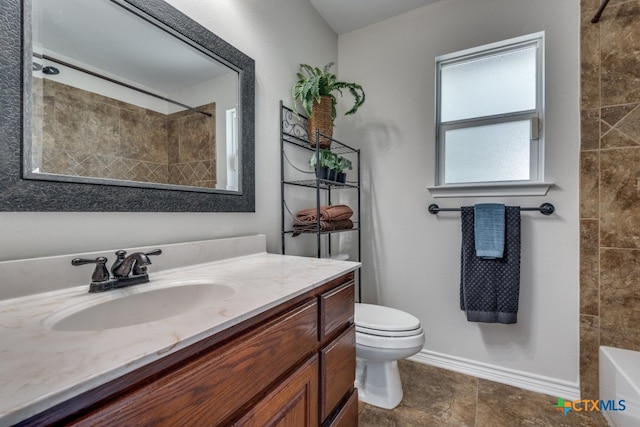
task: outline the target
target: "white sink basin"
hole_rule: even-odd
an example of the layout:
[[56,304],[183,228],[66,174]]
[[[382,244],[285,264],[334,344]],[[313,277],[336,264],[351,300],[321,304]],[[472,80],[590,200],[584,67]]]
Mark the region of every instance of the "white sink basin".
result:
[[138,285],[97,294],[87,294],[85,301],[64,308],[45,319],[44,324],[50,329],[60,331],[91,331],[131,326],[159,320],[181,315],[193,310],[218,304],[236,293],[234,287],[209,279],[191,279],[182,281],[164,284],[159,287],[147,284],[143,285]]

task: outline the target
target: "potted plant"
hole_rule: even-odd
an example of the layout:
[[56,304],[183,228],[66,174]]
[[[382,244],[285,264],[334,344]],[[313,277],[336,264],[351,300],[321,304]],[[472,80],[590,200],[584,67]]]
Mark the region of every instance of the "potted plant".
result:
[[336,166],[338,162],[338,155],[327,149],[319,149],[310,157],[309,162],[311,168],[315,168],[317,177],[321,179],[330,180],[335,180]]
[[[330,72],[333,62],[331,62],[322,69],[305,64],[300,64],[300,70],[297,74],[298,79],[292,89],[292,94],[294,105],[299,101],[308,117],[308,133],[310,144],[315,147],[316,129],[329,138],[333,136],[333,122],[336,116],[336,108],[337,100],[335,95],[337,91],[342,97],[342,89],[348,90],[354,98],[354,104],[344,115],[350,115],[355,113],[365,100],[365,94],[360,84],[338,81],[336,75]],[[330,148],[331,141],[327,138],[321,138],[320,147],[325,148]]]
[[335,171],[337,172],[336,179],[337,182],[344,183],[346,182],[346,174],[345,170],[352,170],[352,163],[350,160],[340,156],[337,161],[335,165]]

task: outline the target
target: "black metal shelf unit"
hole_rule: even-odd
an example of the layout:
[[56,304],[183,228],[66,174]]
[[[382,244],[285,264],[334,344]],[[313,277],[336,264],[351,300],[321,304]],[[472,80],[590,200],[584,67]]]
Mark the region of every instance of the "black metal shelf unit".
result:
[[[316,142],[315,147],[310,146],[306,117],[283,105],[281,100],[280,105],[280,137],[281,171],[281,240],[282,254],[286,254],[286,236],[294,234],[293,225],[295,217],[295,212],[291,212],[287,204],[287,187],[303,187],[315,189],[315,206],[318,219],[320,214],[321,199],[326,196],[326,204],[332,205],[332,193],[336,191],[355,191],[357,200],[353,218],[354,228],[345,230],[321,231],[319,218],[314,232],[305,232],[301,234],[315,235],[316,241],[317,257],[322,258],[323,237],[327,238],[325,242],[327,255],[331,258],[331,235],[342,233],[357,233],[357,261],[361,261],[361,228],[360,161],[360,151],[339,141],[317,132],[314,137]],[[355,174],[355,180],[348,180],[344,183],[318,178],[308,166],[299,161],[289,159],[286,147],[295,147],[317,156],[320,149],[320,140],[330,141],[331,146],[330,150],[339,156],[351,157]],[[301,179],[290,179],[286,172],[291,169],[297,170],[300,175],[314,175]],[[358,299],[360,295],[360,281],[358,277]],[[348,176],[354,175],[351,171]]]

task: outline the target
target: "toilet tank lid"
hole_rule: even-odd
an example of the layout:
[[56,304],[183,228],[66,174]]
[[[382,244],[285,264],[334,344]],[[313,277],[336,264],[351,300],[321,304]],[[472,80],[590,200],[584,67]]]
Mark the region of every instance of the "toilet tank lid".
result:
[[361,303],[356,303],[354,317],[356,325],[378,330],[399,331],[413,330],[420,327],[420,321],[415,316],[400,310],[388,307],[377,305]]

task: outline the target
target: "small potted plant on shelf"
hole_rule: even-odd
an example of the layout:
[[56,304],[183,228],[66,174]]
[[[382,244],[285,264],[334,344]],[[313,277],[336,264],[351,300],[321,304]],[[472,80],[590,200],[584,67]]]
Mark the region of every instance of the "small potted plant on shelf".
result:
[[349,159],[339,156],[335,166],[336,176],[336,181],[344,184],[346,181],[346,174],[345,170],[352,170],[352,163]]
[[316,175],[319,179],[330,180],[335,180],[336,166],[339,160],[338,155],[327,149],[320,149],[314,153],[309,160],[310,167],[316,169]]
[[354,98],[354,105],[344,115],[350,115],[355,113],[365,100],[365,94],[361,85],[355,83],[338,81],[336,75],[330,72],[333,62],[331,62],[322,69],[305,64],[300,64],[300,72],[296,73],[298,79],[292,89],[292,94],[294,105],[299,101],[302,107],[308,116],[308,135],[311,146],[315,146],[316,129],[329,138],[321,138],[319,144],[321,148],[330,148],[333,131],[333,122],[336,116],[336,108],[337,100],[334,92],[342,93],[342,89],[348,90]]

